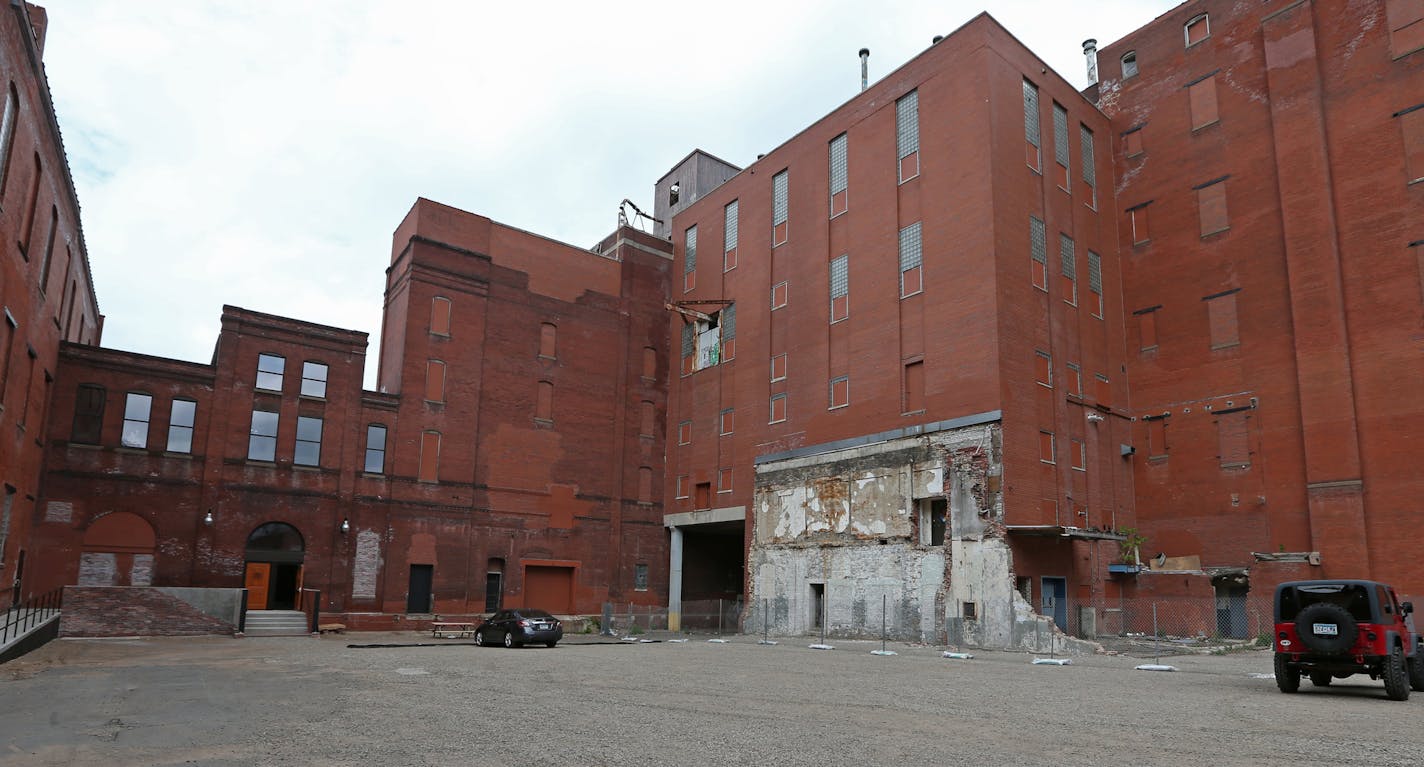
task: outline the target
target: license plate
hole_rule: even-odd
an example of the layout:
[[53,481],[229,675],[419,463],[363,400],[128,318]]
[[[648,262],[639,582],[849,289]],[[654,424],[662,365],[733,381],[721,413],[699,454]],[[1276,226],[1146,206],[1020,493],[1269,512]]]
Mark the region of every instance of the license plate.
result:
[[1339,634],[1337,624],[1317,623],[1313,625],[1313,630],[1316,635],[1326,635],[1335,636]]

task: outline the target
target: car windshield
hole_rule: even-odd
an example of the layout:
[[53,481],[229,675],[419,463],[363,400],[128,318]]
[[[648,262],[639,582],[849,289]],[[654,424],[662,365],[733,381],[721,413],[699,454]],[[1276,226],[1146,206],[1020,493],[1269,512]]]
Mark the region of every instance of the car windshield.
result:
[[545,611],[537,609],[527,609],[525,610],[521,610],[519,614],[524,618],[547,619],[553,618],[552,615]]
[[1280,611],[1280,619],[1284,621],[1293,621],[1302,608],[1317,603],[1331,603],[1345,608],[1356,620],[1368,622],[1372,620],[1369,596],[1367,589],[1359,584],[1310,584],[1284,590],[1281,596]]

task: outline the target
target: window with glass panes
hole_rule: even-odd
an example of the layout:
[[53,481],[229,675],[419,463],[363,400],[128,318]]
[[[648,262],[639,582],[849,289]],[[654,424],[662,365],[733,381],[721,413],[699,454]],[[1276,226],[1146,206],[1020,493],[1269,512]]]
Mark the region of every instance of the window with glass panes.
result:
[[168,436],[166,450],[173,453],[191,453],[196,410],[196,402],[190,400],[174,399],[171,405]]
[[386,448],[387,429],[384,425],[369,424],[367,432],[363,470],[367,473],[379,474],[383,473]]
[[276,436],[278,431],[279,417],[277,412],[255,409],[252,413],[249,442],[248,459],[262,461],[275,461]]
[[1023,83],[1024,108],[1026,143],[1026,161],[1031,168],[1038,170],[1041,166],[1041,141],[1039,96],[1037,86],[1025,79]]
[[322,363],[308,361],[303,363],[303,370],[301,392],[301,396],[324,398],[326,394],[328,366]]
[[281,391],[283,382],[285,360],[281,355],[259,354],[255,388],[271,391]]
[[297,420],[297,431],[294,458],[294,464],[306,466],[319,466],[323,425],[323,419],[316,417],[299,416]]
[[152,401],[152,396],[147,394],[135,392],[127,392],[121,443],[124,447],[139,448],[145,448],[147,443]]
[[724,272],[737,267],[738,228],[739,204],[737,200],[733,200],[724,207]]

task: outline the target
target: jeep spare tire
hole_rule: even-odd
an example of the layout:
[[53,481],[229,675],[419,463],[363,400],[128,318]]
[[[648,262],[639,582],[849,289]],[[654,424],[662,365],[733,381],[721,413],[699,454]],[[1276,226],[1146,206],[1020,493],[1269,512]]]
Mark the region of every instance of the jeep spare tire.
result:
[[1298,614],[1295,624],[1300,642],[1311,652],[1324,655],[1344,654],[1354,645],[1358,631],[1357,622],[1343,606],[1323,602],[1306,606]]

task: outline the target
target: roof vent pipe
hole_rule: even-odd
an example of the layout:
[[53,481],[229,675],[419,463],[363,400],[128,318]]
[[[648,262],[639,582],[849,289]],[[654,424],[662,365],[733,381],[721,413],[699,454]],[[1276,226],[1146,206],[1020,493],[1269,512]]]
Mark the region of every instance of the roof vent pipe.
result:
[[932,39],[932,44],[937,44],[945,38],[941,35],[935,35]]
[[868,60],[870,53],[869,48],[862,48],[859,52],[859,56],[861,63],[861,91],[867,90],[868,85]]
[[1096,84],[1099,80],[1098,76],[1097,57],[1097,40],[1090,38],[1082,43],[1083,50],[1086,60],[1089,85]]

